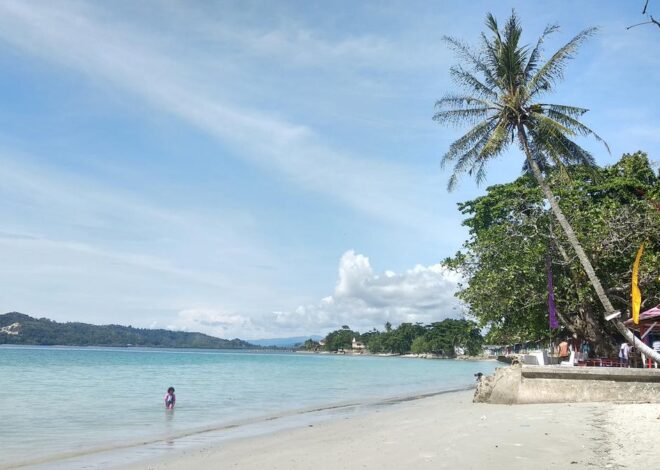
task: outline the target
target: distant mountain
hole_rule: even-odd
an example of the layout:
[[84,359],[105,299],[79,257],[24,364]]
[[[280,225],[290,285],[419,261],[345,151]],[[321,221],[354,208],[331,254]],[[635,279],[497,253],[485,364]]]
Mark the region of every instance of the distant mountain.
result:
[[227,340],[214,337],[200,333],[173,331],[161,329],[148,329],[136,328],[117,325],[96,325],[74,322],[60,323],[44,318],[37,319],[17,312],[13,312],[0,315],[0,344],[47,345],[86,346],[128,346],[180,348],[235,349],[255,348],[255,346],[239,339]]
[[256,345],[264,347],[292,347],[302,343],[311,338],[315,341],[318,341],[324,337],[317,335],[312,335],[310,336],[289,337],[283,338],[272,338],[264,339],[250,340],[250,343]]

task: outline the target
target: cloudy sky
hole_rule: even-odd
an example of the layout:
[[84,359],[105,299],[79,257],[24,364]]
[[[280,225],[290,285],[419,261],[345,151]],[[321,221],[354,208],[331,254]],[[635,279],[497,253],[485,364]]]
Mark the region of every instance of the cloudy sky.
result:
[[[456,61],[440,40],[444,34],[475,42],[489,10],[503,20],[514,6],[532,43],[547,23],[560,23],[562,30],[547,43],[549,52],[586,27],[596,25],[602,29],[571,64],[555,101],[590,108],[585,121],[610,143],[612,156],[588,141],[600,164],[611,163],[623,153],[643,149],[657,160],[660,153],[660,121],[657,85],[660,81],[660,30],[650,25],[626,31],[624,27],[641,21],[642,1],[469,2],[389,1],[360,2],[252,1],[130,1],[96,2],[1,0],[0,17],[0,312],[17,311],[58,320],[197,330],[225,337],[251,338],[323,333],[343,324],[362,329],[405,321],[434,321],[461,313],[452,295],[458,278],[437,263],[457,250],[466,234],[455,204],[483,193],[484,189],[465,179],[454,193],[444,191],[448,175],[439,168],[440,156],[462,129],[442,128],[431,122],[434,101],[453,88],[447,70]],[[509,181],[520,173],[521,156],[515,149],[489,167],[488,184]]]

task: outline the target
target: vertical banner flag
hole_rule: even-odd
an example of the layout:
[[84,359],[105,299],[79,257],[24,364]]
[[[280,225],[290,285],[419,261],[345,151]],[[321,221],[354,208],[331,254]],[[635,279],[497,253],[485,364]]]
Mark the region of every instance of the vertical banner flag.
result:
[[550,255],[546,255],[546,260],[547,278],[548,298],[549,320],[549,325],[551,329],[557,329],[559,326],[556,313],[556,308],[554,298],[554,293],[552,273],[552,265]]
[[641,259],[644,249],[644,243],[642,243],[638,251],[633,265],[632,274],[631,292],[632,302],[632,316],[634,324],[639,324],[639,316],[641,304],[641,294],[640,290],[638,286],[638,277],[639,267]]

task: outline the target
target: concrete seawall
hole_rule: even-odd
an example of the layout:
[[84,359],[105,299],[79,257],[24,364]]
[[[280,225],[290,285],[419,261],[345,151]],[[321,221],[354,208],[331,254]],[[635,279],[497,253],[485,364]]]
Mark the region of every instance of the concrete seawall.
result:
[[660,403],[660,369],[638,369],[583,367],[573,367],[517,365],[498,369],[494,375],[482,379],[475,393],[474,401],[479,402],[504,404],[583,402],[637,402]]

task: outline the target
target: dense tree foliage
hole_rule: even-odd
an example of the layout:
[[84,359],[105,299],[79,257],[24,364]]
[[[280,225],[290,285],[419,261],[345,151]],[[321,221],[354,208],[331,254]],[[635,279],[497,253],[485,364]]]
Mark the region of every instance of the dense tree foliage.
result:
[[182,332],[159,329],[147,329],[135,328],[117,325],[105,325],[101,326],[75,322],[65,323],[60,323],[44,318],[38,319],[16,312],[0,315],[0,328],[15,323],[19,324],[19,334],[15,335],[0,333],[0,344],[59,345],[82,346],[132,346],[178,348],[236,349],[257,347],[239,339],[227,340],[214,337],[199,333]]
[[455,348],[462,348],[470,355],[480,355],[483,339],[475,322],[464,320],[447,319],[429,325],[403,323],[394,329],[390,323],[386,324],[385,331],[381,332],[375,329],[361,335],[357,332],[347,329],[336,330],[326,337],[326,349],[333,351],[341,348],[349,349],[353,337],[365,344],[371,353],[384,353],[403,354],[412,352],[417,354],[426,353],[432,353],[449,357],[455,357]]
[[411,345],[411,352],[416,353],[432,353],[450,357],[454,356],[457,348],[461,348],[469,355],[480,355],[482,352],[482,347],[483,339],[479,329],[474,322],[464,320],[446,319],[446,320],[426,326],[424,334],[416,338]]
[[[567,332],[573,333],[594,343],[604,350],[620,337],[597,313],[600,308],[599,301],[578,261],[570,250],[563,232],[557,226],[540,190],[530,176],[524,176],[511,183],[489,187],[485,196],[459,205],[461,212],[469,217],[463,223],[469,228],[470,237],[460,252],[445,263],[462,273],[466,281],[457,295],[466,303],[481,325],[490,327],[489,342],[515,342],[549,337],[547,296],[546,256],[551,256],[556,299],[561,327]],[[625,154],[615,165],[600,169],[578,166],[569,169],[570,179],[556,171],[549,173],[548,180],[555,187],[559,204],[568,217],[615,307],[628,312],[632,262],[641,243],[645,241],[646,249],[641,263],[640,286],[644,297],[643,306],[648,308],[660,302],[660,282],[657,268],[660,264],[660,177],[654,172],[645,153]]]
[[326,342],[325,349],[329,351],[336,351],[340,349],[351,349],[353,337],[354,338],[359,341],[362,339],[358,331],[352,331],[348,325],[344,325],[341,329],[333,331],[326,336],[325,340]]
[[300,349],[307,351],[318,351],[320,348],[320,344],[316,341],[310,338],[305,341],[301,346],[300,344]]

